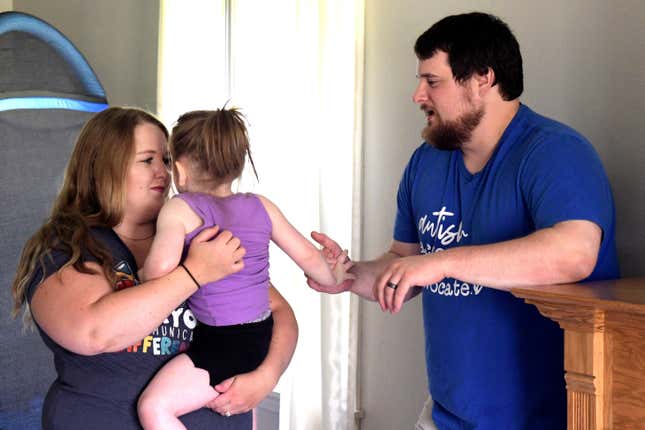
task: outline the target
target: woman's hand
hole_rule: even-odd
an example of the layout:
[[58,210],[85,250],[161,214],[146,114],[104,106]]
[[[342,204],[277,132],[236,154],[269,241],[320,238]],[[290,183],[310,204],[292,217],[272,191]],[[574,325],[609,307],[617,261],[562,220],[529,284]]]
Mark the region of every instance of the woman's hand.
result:
[[234,236],[230,231],[225,230],[218,233],[219,227],[216,226],[202,230],[192,241],[186,258],[184,264],[190,271],[200,285],[216,281],[239,271],[243,268],[243,263],[242,259],[246,252],[244,248],[240,245],[240,240]]
[[212,410],[222,415],[227,416],[244,413],[256,407],[273,389],[277,383],[277,378],[261,366],[253,371],[235,376],[225,380],[214,387],[221,394],[207,405]]
[[274,321],[272,336],[268,354],[260,366],[253,371],[235,376],[224,381],[213,388],[222,394],[206,406],[225,416],[247,412],[257,406],[274,388],[282,374],[287,368],[295,349],[298,332],[298,328],[292,309],[286,301],[274,287],[269,286],[269,302]]

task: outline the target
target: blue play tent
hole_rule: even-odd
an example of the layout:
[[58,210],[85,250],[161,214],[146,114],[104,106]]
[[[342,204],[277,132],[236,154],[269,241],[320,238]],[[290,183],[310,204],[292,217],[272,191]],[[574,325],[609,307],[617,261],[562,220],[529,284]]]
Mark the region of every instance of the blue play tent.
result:
[[55,376],[52,355],[35,332],[23,332],[21,319],[12,320],[10,316],[12,305],[11,286],[19,256],[24,244],[48,215],[55,196],[62,182],[63,172],[77,136],[82,126],[92,114],[107,108],[107,99],[103,88],[86,60],[66,37],[46,22],[24,13],[8,12],[0,14],[0,144],[2,157],[0,163],[0,231],[2,242],[0,253],[0,386],[0,429],[39,429],[42,400]]

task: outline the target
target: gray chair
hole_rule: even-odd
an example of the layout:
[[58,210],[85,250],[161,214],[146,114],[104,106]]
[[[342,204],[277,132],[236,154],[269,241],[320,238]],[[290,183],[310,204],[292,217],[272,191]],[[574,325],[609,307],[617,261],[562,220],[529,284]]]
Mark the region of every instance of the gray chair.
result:
[[75,140],[83,124],[93,113],[107,108],[105,92],[88,63],[67,38],[44,21],[24,13],[9,12],[0,14],[0,168],[0,232],[2,240],[0,253],[0,383],[0,429],[39,429],[42,401],[55,375],[53,357],[35,331],[23,331],[21,319],[14,320],[10,317],[12,304],[11,287],[17,262],[25,242],[48,216],[54,198],[61,184],[64,170]]

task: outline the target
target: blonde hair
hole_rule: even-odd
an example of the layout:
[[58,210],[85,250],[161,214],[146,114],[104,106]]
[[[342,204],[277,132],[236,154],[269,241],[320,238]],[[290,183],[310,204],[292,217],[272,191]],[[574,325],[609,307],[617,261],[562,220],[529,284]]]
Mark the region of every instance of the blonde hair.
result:
[[[51,250],[59,250],[71,256],[62,268],[70,266],[82,273],[95,273],[86,266],[82,254],[87,252],[96,259],[106,277],[114,284],[111,252],[91,236],[89,228],[99,226],[112,228],[122,220],[125,203],[125,181],[127,170],[135,151],[134,132],[137,125],[147,123],[156,124],[168,138],[168,133],[164,125],[150,113],[134,108],[111,107],[93,116],[82,128],[66,169],[62,188],[55,200],[50,216],[40,228],[26,243],[21,254],[12,288],[14,303],[12,313],[14,319],[26,303],[26,289],[32,279],[39,263],[44,275],[38,282],[44,281],[45,258],[51,258]],[[25,308],[27,320],[29,311]]]
[[243,114],[235,108],[213,110],[201,110],[188,112],[180,116],[172,130],[169,145],[171,155],[174,162],[185,155],[196,168],[199,174],[197,180],[219,183],[233,180],[241,175],[245,164],[245,158],[248,157],[256,177],[257,175],[251,154],[248,135]]

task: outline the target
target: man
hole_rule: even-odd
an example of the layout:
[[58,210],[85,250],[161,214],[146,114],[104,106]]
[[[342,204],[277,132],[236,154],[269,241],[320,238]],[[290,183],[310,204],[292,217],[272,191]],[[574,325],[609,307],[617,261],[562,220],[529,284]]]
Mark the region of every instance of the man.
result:
[[[377,300],[384,311],[399,312],[404,301],[422,292],[428,378],[433,404],[432,418],[439,429],[566,429],[566,395],[563,374],[563,335],[558,326],[540,315],[536,309],[504,291],[513,286],[562,283],[619,277],[615,245],[613,196],[605,173],[595,150],[577,131],[535,113],[519,101],[523,88],[522,61],[518,44],[507,25],[496,17],[478,12],[442,18],[416,40],[415,51],[418,58],[418,83],[413,99],[425,114],[424,142],[413,154],[403,174],[398,191],[394,237],[390,250],[377,260],[354,263],[355,281],[336,286],[322,286],[308,280],[312,289],[332,293],[349,290],[368,299]],[[311,236],[333,255],[340,254],[340,246],[324,235],[314,232]],[[416,428],[423,429],[430,425],[429,411],[424,410]]]

